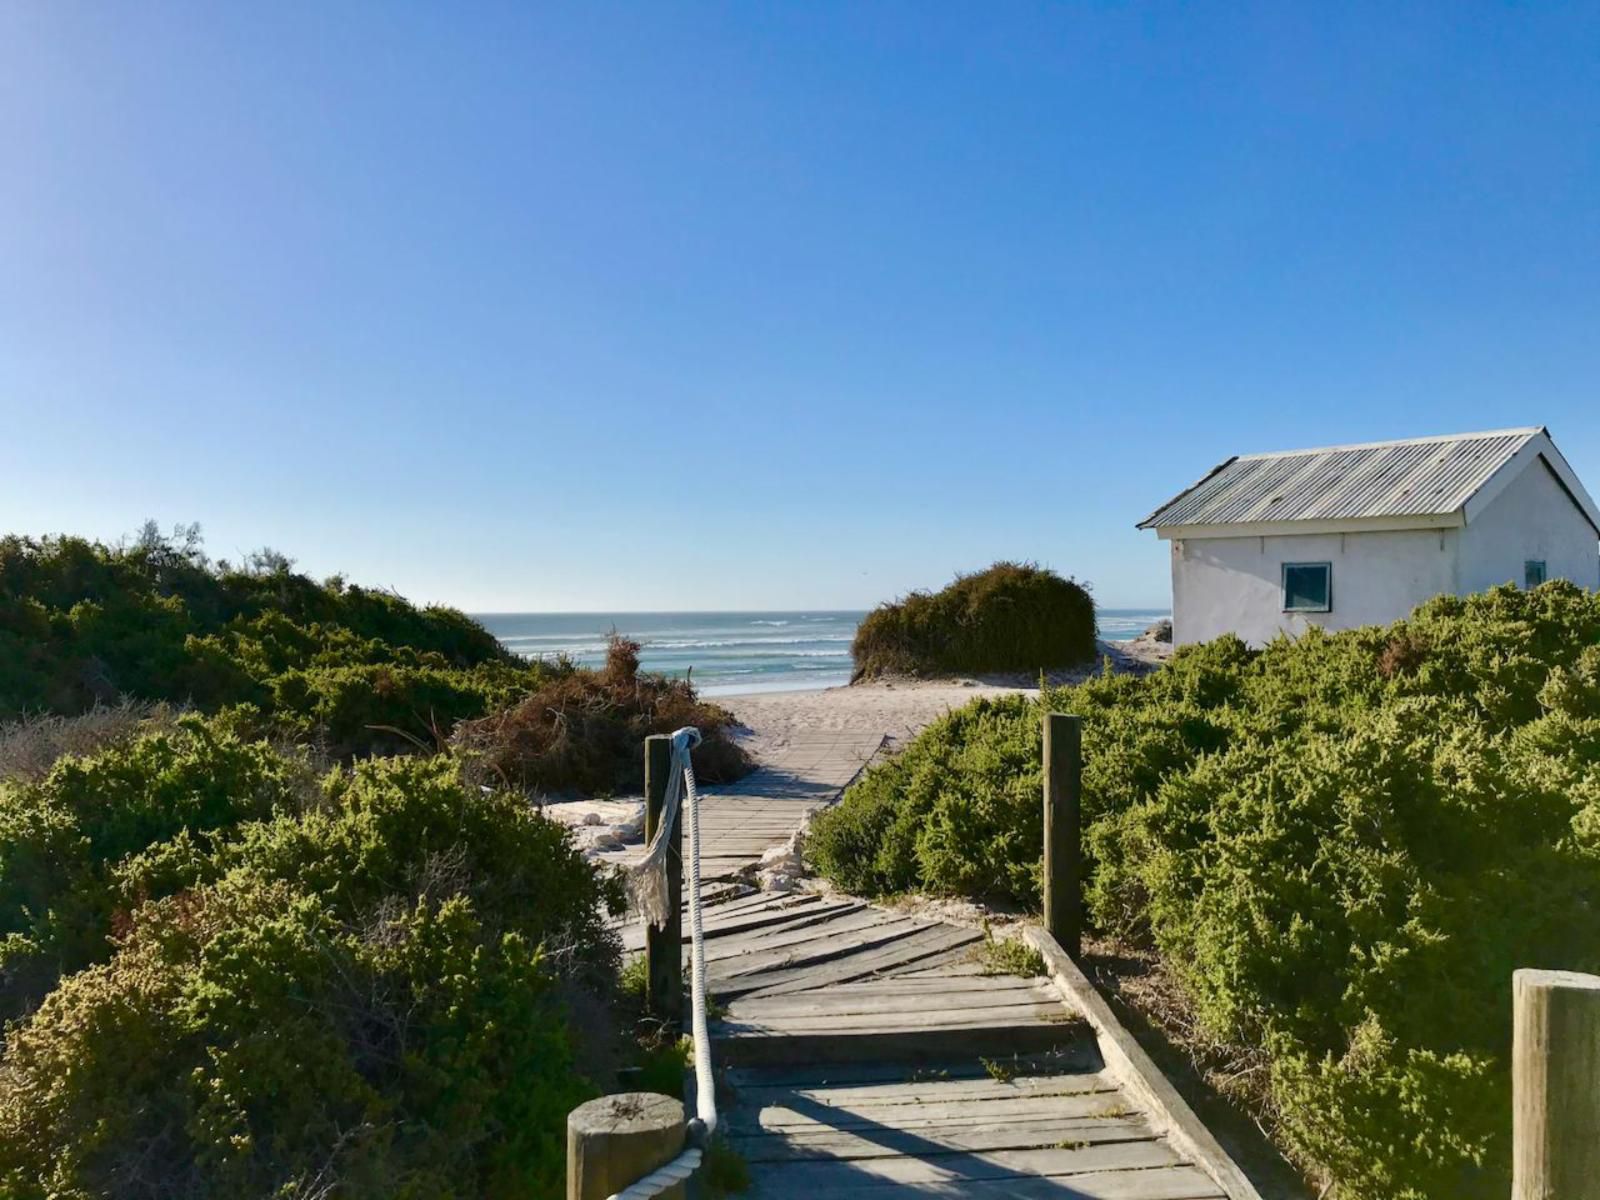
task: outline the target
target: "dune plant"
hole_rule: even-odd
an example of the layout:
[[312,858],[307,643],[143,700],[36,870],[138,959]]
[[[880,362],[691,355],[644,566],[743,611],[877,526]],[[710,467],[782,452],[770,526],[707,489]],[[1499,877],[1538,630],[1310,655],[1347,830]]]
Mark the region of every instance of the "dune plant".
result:
[[259,714],[259,732],[308,744],[341,761],[374,754],[459,752],[486,770],[485,778],[535,792],[636,792],[642,787],[641,737],[695,724],[707,736],[696,761],[708,783],[736,778],[751,766],[730,736],[731,714],[699,700],[690,684],[642,673],[637,643],[615,638],[604,668],[589,671],[565,662],[528,662],[508,652],[481,626],[453,608],[418,607],[391,593],[360,588],[338,578],[319,583],[292,572],[290,560],[275,552],[259,552],[246,569],[209,561],[200,550],[197,527],[167,537],[148,527],[135,543],[114,547],[72,538],[0,538],[0,722],[0,762],[111,725],[119,706],[166,702],[208,713],[247,708]]
[[1200,1034],[1266,1066],[1257,1094],[1280,1141],[1309,1172],[1351,1200],[1502,1197],[1508,1190],[1510,974],[1518,966],[1600,970],[1600,939],[1590,915],[1600,910],[1600,598],[1558,581],[1529,592],[1507,587],[1469,598],[1440,597],[1391,627],[1308,634],[1252,652],[1234,638],[1182,650],[1153,676],[1100,678],[1033,699],[982,700],[932,725],[898,757],[872,769],[813,827],[809,847],[818,866],[843,885],[869,894],[917,889],[1039,903],[1039,715],[1045,706],[1083,716],[1089,916],[1101,930],[1153,946],[1177,980]]
[[[549,670],[508,653],[487,631],[458,611],[440,607],[420,608],[389,592],[361,588],[338,578],[319,583],[293,572],[284,556],[266,553],[251,570],[209,561],[200,550],[197,526],[169,538],[149,529],[131,545],[110,546],[75,538],[0,538],[0,721],[47,713],[70,716],[124,700],[170,701],[211,711],[234,704],[253,704],[293,726],[316,727],[346,754],[391,749],[406,736],[424,738],[466,716],[478,716],[540,684]],[[380,724],[404,734],[375,730]]]
[[559,1190],[565,1112],[592,1093],[612,1051],[607,1013],[619,952],[605,919],[621,903],[617,890],[520,797],[463,786],[449,757],[373,760],[308,781],[300,758],[189,717],[179,727],[58,764],[41,783],[0,789],[0,812],[7,825],[0,879],[9,982],[24,958],[40,991],[8,1029],[0,1070],[0,1194],[21,1198],[241,1196],[460,1197],[549,1195]]
[[604,666],[596,671],[573,671],[552,679],[517,702],[489,716],[459,724],[451,746],[488,779],[525,790],[573,789],[588,793],[637,793],[643,788],[641,742],[650,734],[668,734],[684,726],[696,726],[704,738],[694,755],[697,778],[707,783],[730,781],[748,772],[754,765],[731,735],[737,723],[728,711],[699,699],[688,682],[639,672],[640,644],[615,634],[610,639]]
[[888,675],[933,676],[965,673],[1030,672],[1074,665],[1092,660],[1096,649],[1094,604],[1085,587],[1032,564],[1000,562],[982,571],[960,576],[939,592],[916,592],[878,607],[860,623],[852,645],[855,681]]

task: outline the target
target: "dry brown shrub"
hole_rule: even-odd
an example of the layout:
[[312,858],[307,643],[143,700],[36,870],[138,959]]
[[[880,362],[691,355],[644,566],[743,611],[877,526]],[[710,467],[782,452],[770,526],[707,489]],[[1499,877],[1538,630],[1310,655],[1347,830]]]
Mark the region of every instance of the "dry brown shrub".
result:
[[698,728],[704,740],[693,756],[697,777],[705,783],[727,782],[745,775],[754,765],[730,735],[737,722],[727,710],[700,700],[688,682],[638,672],[639,644],[613,634],[603,669],[576,670],[557,676],[514,705],[483,718],[460,722],[450,741],[476,775],[532,793],[618,794],[639,792],[643,785],[643,740],[647,735],[670,733],[686,725]]
[[1431,646],[1426,637],[1402,628],[1391,637],[1380,654],[1377,663],[1377,671],[1385,678],[1415,674],[1428,658]]
[[39,715],[0,725],[0,779],[31,783],[43,778],[60,758],[85,756],[143,733],[171,727],[184,710],[178,706],[125,699],[116,704],[98,704],[78,716]]

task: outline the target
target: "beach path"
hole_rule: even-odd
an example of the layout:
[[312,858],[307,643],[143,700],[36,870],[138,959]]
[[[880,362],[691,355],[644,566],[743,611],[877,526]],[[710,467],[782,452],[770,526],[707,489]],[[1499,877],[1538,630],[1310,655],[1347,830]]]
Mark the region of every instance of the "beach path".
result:
[[[763,766],[736,783],[701,789],[702,806],[700,820],[702,878],[708,881],[724,879],[756,865],[767,850],[787,842],[809,812],[833,802],[885,743],[886,729],[854,727],[795,732],[763,749]],[[601,860],[618,864],[636,861],[644,851],[642,843],[597,854]]]
[[[792,706],[831,703],[826,722],[802,708],[783,721],[744,719],[758,733],[762,768],[739,783],[705,790],[701,829],[707,991],[716,1009],[710,1031],[724,1138],[749,1167],[755,1196],[881,1200],[913,1196],[1114,1200],[1260,1200],[1066,956],[1032,961],[991,955],[984,930],[827,891],[760,891],[749,882],[764,852],[787,841],[808,811],[831,803],[890,739],[905,737],[965,694],[887,688],[797,701]],[[642,953],[645,929],[636,919],[621,929],[625,953]],[[1001,962],[1027,972],[1045,962],[1046,974],[1021,976],[995,970]],[[641,852],[632,846],[607,856],[625,862]],[[891,705],[900,728],[883,719]]]
[[[705,915],[709,989],[721,1011],[711,1025],[723,1136],[748,1165],[756,1196],[887,1200],[907,1196],[1100,1198],[1104,1200],[1206,1200],[1255,1194],[1230,1190],[1218,1183],[1217,1162],[1174,1134],[1172,1112],[1127,1072],[1120,1049],[1052,977],[993,973],[983,931],[914,916],[837,894],[761,892],[733,884],[713,893]],[[640,950],[644,933],[637,924],[624,932],[627,950]]]

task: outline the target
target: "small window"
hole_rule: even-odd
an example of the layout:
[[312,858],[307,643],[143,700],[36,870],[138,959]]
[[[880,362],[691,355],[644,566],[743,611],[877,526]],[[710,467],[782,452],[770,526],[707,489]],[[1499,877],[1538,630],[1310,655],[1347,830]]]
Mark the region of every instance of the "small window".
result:
[[1283,607],[1285,612],[1331,612],[1331,563],[1289,563],[1283,565]]
[[1545,560],[1526,560],[1525,565],[1525,588],[1531,590],[1545,583],[1547,577],[1546,564]]

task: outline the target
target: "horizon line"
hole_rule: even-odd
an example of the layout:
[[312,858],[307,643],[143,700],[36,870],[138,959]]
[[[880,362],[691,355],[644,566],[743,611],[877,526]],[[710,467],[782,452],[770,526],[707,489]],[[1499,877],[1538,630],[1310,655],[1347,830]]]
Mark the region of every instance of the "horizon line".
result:
[[[880,605],[865,607],[831,608],[736,608],[722,609],[700,608],[676,609],[609,609],[605,608],[549,610],[541,609],[459,609],[467,615],[475,617],[512,616],[639,616],[674,615],[811,614],[834,615],[869,612]],[[1163,612],[1171,610],[1169,605],[1137,605],[1097,606],[1096,612],[1143,612],[1148,611]]]

